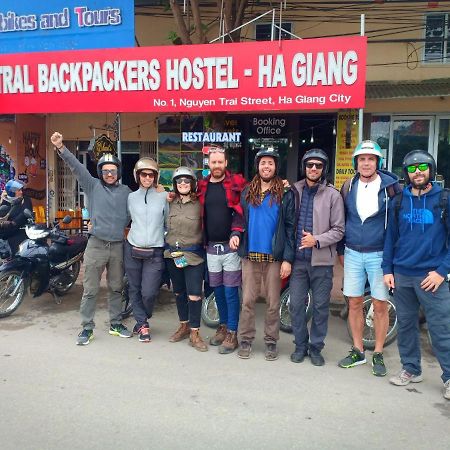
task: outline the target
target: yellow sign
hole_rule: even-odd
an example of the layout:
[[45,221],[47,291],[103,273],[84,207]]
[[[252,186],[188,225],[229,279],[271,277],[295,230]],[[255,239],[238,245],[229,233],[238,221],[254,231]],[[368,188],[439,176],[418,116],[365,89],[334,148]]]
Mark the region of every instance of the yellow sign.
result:
[[340,189],[345,181],[355,175],[352,163],[352,155],[355,148],[358,143],[358,132],[359,128],[358,123],[358,110],[352,110],[348,111],[339,112],[337,116],[337,135],[336,148],[335,171],[335,180],[334,184],[337,189]]
[[116,144],[109,137],[103,134],[96,138],[93,148],[94,155],[96,160],[99,160],[105,153],[109,153],[115,155],[116,155]]

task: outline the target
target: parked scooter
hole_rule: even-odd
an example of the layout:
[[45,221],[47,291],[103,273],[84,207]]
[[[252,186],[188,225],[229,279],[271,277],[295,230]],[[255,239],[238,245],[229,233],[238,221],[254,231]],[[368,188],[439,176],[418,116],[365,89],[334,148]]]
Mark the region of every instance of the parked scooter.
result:
[[[28,223],[25,228],[28,238],[20,244],[18,252],[13,256],[5,260],[0,267],[0,319],[12,314],[21,304],[28,288],[33,297],[37,297],[46,292],[51,292],[57,305],[61,303],[61,296],[68,292],[76,282],[80,269],[82,260],[87,243],[87,237],[83,235],[77,235],[67,236],[64,232],[60,231],[58,222],[51,228],[44,225],[35,223],[31,211],[25,210],[24,212],[28,218]],[[66,224],[71,223],[71,216],[67,216],[61,221]],[[0,209],[0,216],[4,216],[1,211],[4,205]]]

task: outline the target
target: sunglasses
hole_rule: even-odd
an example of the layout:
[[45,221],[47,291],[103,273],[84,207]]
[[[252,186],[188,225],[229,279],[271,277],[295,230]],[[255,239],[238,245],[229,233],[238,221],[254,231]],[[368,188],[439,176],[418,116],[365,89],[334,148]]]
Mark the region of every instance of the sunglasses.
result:
[[107,175],[109,174],[113,176],[116,176],[118,172],[117,169],[103,169],[101,170],[102,174],[103,175]]
[[203,154],[220,153],[225,153],[225,149],[221,147],[212,145],[210,146],[204,146],[202,150]]
[[426,171],[429,167],[428,163],[420,163],[422,164],[415,165],[411,165],[407,166],[407,172],[411,174],[415,173],[418,168],[420,172],[422,172]]
[[182,183],[186,184],[190,184],[191,183],[191,179],[186,177],[180,177],[176,179],[176,183],[178,184],[182,184]]
[[308,169],[312,169],[314,166],[319,170],[323,168],[323,163],[318,163],[306,162],[306,166]]
[[139,172],[140,177],[143,178],[154,178],[155,176],[156,175],[152,172],[141,172],[143,171]]

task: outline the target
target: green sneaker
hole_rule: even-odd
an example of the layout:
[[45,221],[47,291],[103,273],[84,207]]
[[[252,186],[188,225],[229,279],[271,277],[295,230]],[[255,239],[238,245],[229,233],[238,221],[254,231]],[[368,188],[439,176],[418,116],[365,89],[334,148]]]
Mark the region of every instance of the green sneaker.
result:
[[123,324],[119,323],[120,324],[111,324],[109,331],[110,336],[111,335],[118,336],[124,338],[131,338],[133,333],[128,330]]
[[374,354],[373,352],[372,365],[372,371],[373,375],[380,377],[386,376],[387,372],[383,358],[383,354],[380,352],[375,352]]
[[364,364],[367,362],[365,356],[364,352],[360,352],[356,347],[352,347],[349,353],[349,355],[338,362],[338,366],[344,368],[349,368]]
[[89,329],[84,329],[79,333],[76,344],[79,345],[88,345],[93,338],[93,330]]

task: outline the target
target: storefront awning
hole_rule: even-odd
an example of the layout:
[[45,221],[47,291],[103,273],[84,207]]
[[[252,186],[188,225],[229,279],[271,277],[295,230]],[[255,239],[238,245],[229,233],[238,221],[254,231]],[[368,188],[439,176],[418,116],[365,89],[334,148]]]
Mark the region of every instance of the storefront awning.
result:
[[368,81],[366,85],[366,99],[386,99],[403,98],[426,97],[433,97],[450,96],[450,78],[440,78],[442,79],[437,79],[418,81],[401,81],[397,82],[385,81]]

